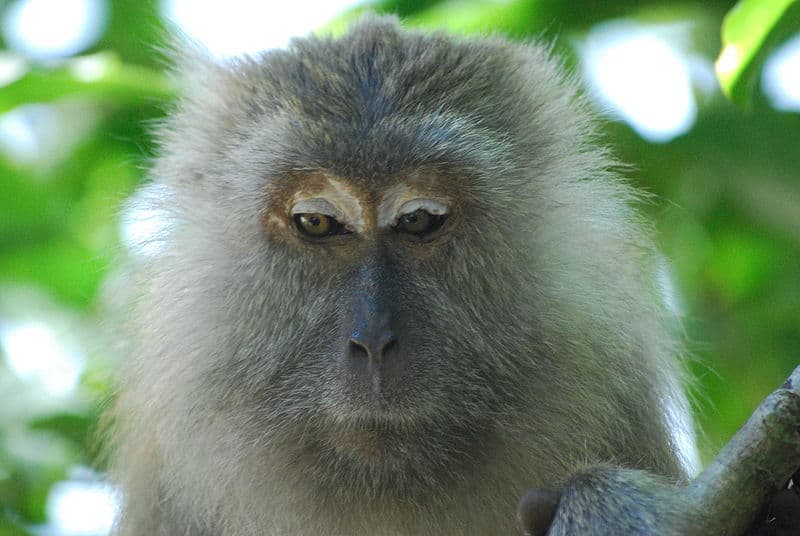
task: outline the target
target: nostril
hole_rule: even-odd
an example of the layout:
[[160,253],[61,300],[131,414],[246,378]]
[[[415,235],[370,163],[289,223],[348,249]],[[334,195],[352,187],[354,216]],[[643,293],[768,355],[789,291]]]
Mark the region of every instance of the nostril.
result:
[[397,345],[397,340],[395,336],[391,334],[384,342],[382,350],[381,355],[384,356],[388,355],[391,350]]
[[393,333],[389,332],[379,337],[370,338],[362,340],[356,337],[350,339],[348,343],[348,356],[353,359],[358,360],[365,359],[373,361],[381,361],[395,347],[397,340]]
[[351,339],[349,342],[348,352],[351,357],[357,359],[366,359],[369,357],[369,353],[367,349],[363,345],[356,341]]

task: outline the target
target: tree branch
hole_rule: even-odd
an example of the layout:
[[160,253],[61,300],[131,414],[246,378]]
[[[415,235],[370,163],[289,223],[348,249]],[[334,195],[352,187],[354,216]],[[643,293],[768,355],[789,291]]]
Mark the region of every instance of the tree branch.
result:
[[711,463],[686,489],[692,501],[720,535],[741,535],[753,522],[756,515],[770,497],[780,490],[790,478],[800,467],[800,367],[797,367],[781,388],[777,389],[764,400],[745,424]]

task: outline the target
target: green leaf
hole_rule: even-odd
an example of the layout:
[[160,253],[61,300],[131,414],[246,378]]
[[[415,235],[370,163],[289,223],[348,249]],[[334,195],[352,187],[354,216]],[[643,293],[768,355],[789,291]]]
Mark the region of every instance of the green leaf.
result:
[[29,536],[30,533],[24,531],[20,528],[14,525],[11,520],[6,517],[0,509],[0,536]]
[[438,4],[408,18],[411,23],[423,27],[436,28],[445,27],[452,31],[468,34],[475,33],[482,33],[499,32],[511,37],[521,37],[530,33],[535,16],[536,2],[531,2],[527,0],[515,0],[504,2],[484,2],[476,0],[457,1]]
[[800,28],[800,0],[742,0],[725,16],[722,27],[722,50],[715,64],[716,73],[723,91],[734,103],[744,108],[749,107],[764,61],[771,50],[786,37]]
[[27,103],[51,102],[68,97],[90,97],[110,99],[121,104],[132,105],[151,103],[154,98],[160,100],[174,96],[174,89],[167,76],[158,71],[140,66],[122,63],[117,55],[110,51],[72,59],[57,68],[53,69],[32,68],[21,77],[0,90],[0,114]]
[[79,447],[86,450],[90,447],[89,442],[90,431],[92,424],[90,417],[94,417],[94,415],[81,415],[69,413],[61,413],[37,419],[29,423],[30,428],[34,430],[43,430],[55,433],[67,439]]
[[373,11],[384,14],[390,13],[399,16],[407,26],[414,26],[434,29],[445,28],[451,31],[465,34],[476,33],[502,33],[513,38],[520,38],[542,30],[536,15],[541,6],[539,0],[508,0],[501,2],[487,2],[479,0],[384,0],[374,5],[360,5],[342,14],[323,28],[337,35],[342,34],[357,20],[365,14]]
[[51,240],[30,244],[24,244],[9,251],[0,256],[0,282],[14,284],[39,284],[49,289],[59,298],[65,302],[79,308],[86,308],[93,299],[110,261],[95,255],[93,251],[65,237],[58,237]]

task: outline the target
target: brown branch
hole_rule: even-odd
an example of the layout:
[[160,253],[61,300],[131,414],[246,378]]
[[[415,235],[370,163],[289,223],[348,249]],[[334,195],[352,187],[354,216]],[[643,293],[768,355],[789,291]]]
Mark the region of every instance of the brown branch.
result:
[[711,463],[687,488],[690,498],[720,535],[741,535],[753,522],[756,515],[770,497],[780,490],[794,473],[800,468],[800,367],[797,367],[783,385],[764,400],[745,424]]

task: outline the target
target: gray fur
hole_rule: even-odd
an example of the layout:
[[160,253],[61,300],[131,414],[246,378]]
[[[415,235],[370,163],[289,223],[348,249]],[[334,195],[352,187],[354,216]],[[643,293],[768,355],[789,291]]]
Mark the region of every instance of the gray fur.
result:
[[[676,356],[679,350],[654,279],[658,257],[632,204],[638,197],[616,172],[618,164],[598,142],[586,103],[545,46],[402,30],[393,19],[369,17],[338,38],[310,37],[293,41],[289,48],[217,64],[188,53],[176,73],[187,93],[158,132],[161,148],[145,192],[145,206],[161,212],[171,223],[158,253],[134,260],[130,276],[139,294],[128,325],[131,348],[121,372],[118,401],[113,411],[113,474],[126,494],[119,535],[463,535],[514,534],[514,506],[525,487],[559,487],[579,469],[603,462],[644,469],[677,481],[686,477],[672,427],[688,422]],[[380,262],[366,246],[357,257],[345,258],[266,237],[261,224],[274,176],[322,170],[379,192],[397,176],[418,168],[457,176],[463,185],[463,220],[451,238],[418,263],[384,247]],[[392,277],[385,285],[402,328],[397,336],[410,358],[410,373],[386,394],[392,410],[378,418],[342,387],[336,370],[344,311],[349,310],[354,274],[377,261]],[[375,461],[333,447],[332,435],[367,423],[386,435],[390,449]]]

